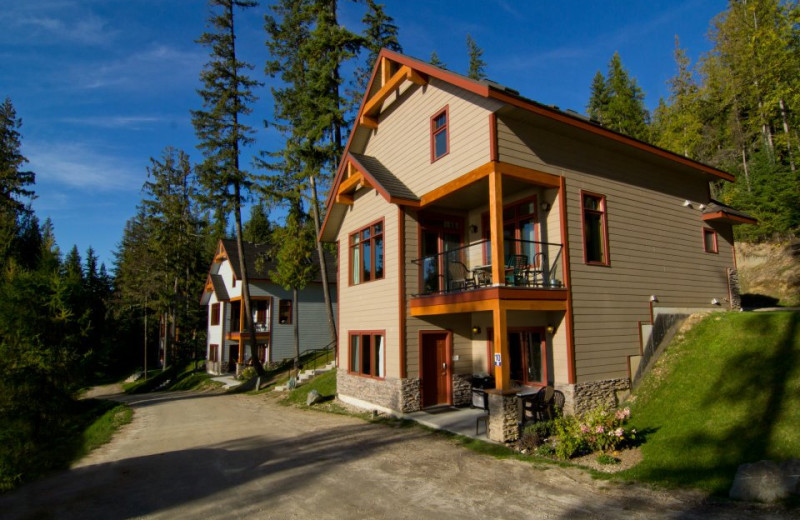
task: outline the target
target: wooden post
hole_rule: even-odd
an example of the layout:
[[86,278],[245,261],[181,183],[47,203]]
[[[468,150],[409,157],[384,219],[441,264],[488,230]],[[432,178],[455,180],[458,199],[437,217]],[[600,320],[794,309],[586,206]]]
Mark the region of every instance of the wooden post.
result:
[[497,366],[495,360],[493,360],[495,375],[495,388],[502,390],[510,390],[510,374],[507,326],[507,319],[506,310],[498,299],[493,306],[493,343],[495,356],[500,354],[500,366]]
[[503,234],[503,209],[502,176],[495,166],[489,176],[490,235],[491,245],[492,281],[493,285],[503,285],[505,282],[505,272]]

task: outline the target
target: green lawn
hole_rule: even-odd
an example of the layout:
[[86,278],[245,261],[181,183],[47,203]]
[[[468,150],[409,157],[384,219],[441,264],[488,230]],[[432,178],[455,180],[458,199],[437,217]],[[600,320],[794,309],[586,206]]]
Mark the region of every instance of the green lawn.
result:
[[662,358],[637,391],[630,424],[645,434],[646,441],[642,446],[644,461],[620,476],[627,479],[701,488],[715,494],[727,494],[738,465],[763,459],[780,460],[800,457],[800,312],[771,312],[767,313],[719,313],[707,317],[682,338],[670,345]]

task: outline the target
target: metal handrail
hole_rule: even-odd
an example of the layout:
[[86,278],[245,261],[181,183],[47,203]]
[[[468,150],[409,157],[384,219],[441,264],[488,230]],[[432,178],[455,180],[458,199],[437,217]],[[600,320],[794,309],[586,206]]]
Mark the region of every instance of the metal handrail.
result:
[[[304,351],[303,354],[308,355],[309,353],[313,353],[312,359],[307,362],[304,368],[312,370],[316,370],[318,365],[317,364],[320,358],[324,358],[326,362],[326,365],[329,360],[329,353],[334,352],[336,343],[336,341],[332,341],[325,346],[317,349],[312,349]],[[309,368],[308,365],[313,362],[313,366]],[[320,355],[321,352],[326,352],[324,356]]]

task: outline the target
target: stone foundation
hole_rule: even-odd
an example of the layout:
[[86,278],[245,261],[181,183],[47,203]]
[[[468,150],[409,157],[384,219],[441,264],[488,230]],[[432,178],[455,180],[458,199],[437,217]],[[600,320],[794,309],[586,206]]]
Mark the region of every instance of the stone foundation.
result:
[[400,379],[396,378],[376,379],[349,374],[343,371],[337,371],[337,394],[353,397],[360,401],[399,413],[408,413],[420,410],[421,395],[420,382],[419,378],[412,378]]
[[455,374],[452,381],[453,399],[453,406],[465,406],[471,404],[472,376],[468,374]]
[[[587,412],[599,406],[603,406],[611,408],[618,406],[620,400],[619,395],[622,393],[630,390],[630,380],[627,378],[622,378],[580,383],[567,386],[573,386],[572,412],[579,414]],[[567,392],[563,389],[559,388],[566,396]]]
[[729,301],[730,309],[735,310],[741,310],[741,291],[738,270],[734,268],[728,268],[727,271],[729,291]]
[[500,391],[494,390],[487,391],[489,408],[488,435],[489,439],[498,442],[511,442],[518,439],[518,418],[519,414],[516,393],[504,394]]

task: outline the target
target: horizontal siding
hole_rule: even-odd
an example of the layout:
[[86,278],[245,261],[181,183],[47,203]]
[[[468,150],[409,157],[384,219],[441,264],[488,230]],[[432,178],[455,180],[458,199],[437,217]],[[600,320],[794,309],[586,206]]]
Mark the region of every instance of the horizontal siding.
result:
[[[315,284],[307,287],[299,292],[299,341],[301,353],[324,347],[330,343],[330,332],[322,285]],[[272,362],[294,357],[294,326],[290,324],[280,324],[278,319],[279,299],[292,299],[292,292],[279,287],[270,285],[269,291],[273,299],[273,308],[271,310],[272,350]],[[336,301],[336,289],[331,287],[331,298]],[[335,303],[334,304],[334,316],[337,311]]]
[[[339,305],[342,310],[339,320],[339,337],[340,367],[344,370],[349,369],[349,346],[348,335],[351,331],[374,330],[385,330],[384,344],[387,377],[399,377],[398,329],[399,319],[398,261],[397,256],[398,232],[397,207],[387,202],[375,190],[363,189],[357,193],[354,203],[343,220],[338,238],[340,246],[339,259]],[[348,247],[350,234],[382,218],[384,219],[384,279],[367,282],[352,287],[349,283],[350,261]]]
[[[489,114],[500,106],[498,102],[482,98],[432,78],[428,86],[410,88],[380,116],[380,127],[373,131],[367,142],[364,153],[376,157],[417,195],[421,195],[489,161]],[[449,153],[431,164],[430,117],[448,105],[449,125]]]
[[[732,236],[729,226],[717,226],[719,254],[706,253],[703,247],[702,228],[707,227],[697,209],[684,207],[683,201],[705,202],[708,196],[707,182],[698,175],[693,175],[678,167],[666,169],[662,164],[646,162],[616,149],[614,145],[602,146],[538,126],[534,121],[523,122],[506,118],[498,123],[498,143],[501,160],[564,176],[566,183],[567,221],[569,236],[577,382],[627,376],[627,356],[639,353],[638,321],[650,321],[649,295],[658,296],[657,305],[667,307],[711,308],[711,298],[727,298],[726,268],[733,265]],[[591,266],[584,264],[580,190],[606,195],[610,266]]]

